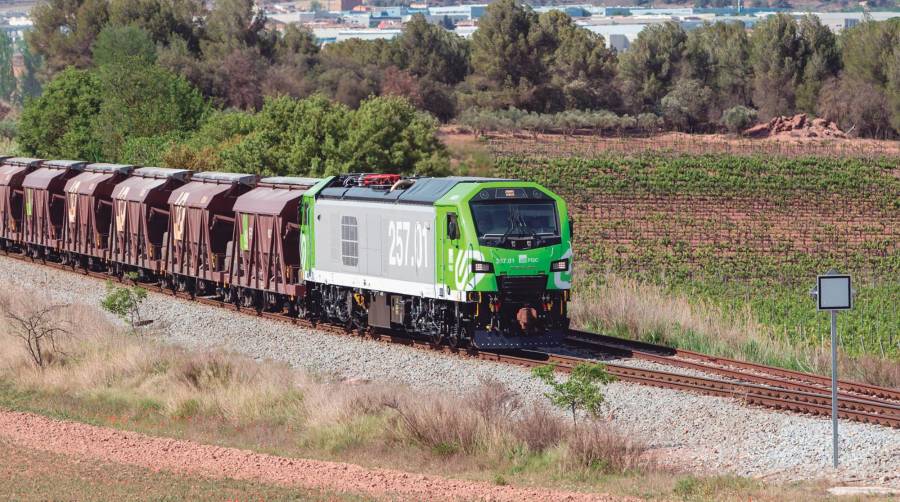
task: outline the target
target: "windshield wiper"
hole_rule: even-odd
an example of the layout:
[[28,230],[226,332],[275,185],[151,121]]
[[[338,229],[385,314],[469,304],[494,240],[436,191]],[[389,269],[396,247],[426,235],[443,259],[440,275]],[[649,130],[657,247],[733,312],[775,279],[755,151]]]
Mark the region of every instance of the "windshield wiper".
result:
[[521,216],[517,207],[513,206],[509,207],[508,227],[505,233],[501,236],[500,243],[501,245],[505,245],[509,237],[513,232],[523,230],[527,231],[527,226]]

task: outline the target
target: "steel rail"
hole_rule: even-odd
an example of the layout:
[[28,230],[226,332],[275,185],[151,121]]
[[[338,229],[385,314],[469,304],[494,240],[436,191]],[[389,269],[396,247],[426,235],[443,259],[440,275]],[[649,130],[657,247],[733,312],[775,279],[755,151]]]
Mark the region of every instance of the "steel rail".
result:
[[[830,415],[830,395],[746,382],[708,378],[606,363],[607,371],[622,381],[644,385],[736,399],[744,403],[773,409],[818,415]],[[567,356],[544,352],[520,351],[510,353],[483,351],[471,349],[453,349],[445,345],[435,347],[432,343],[403,335],[371,329],[367,335],[376,340],[465,357],[529,367],[552,363],[561,371],[568,372],[578,364],[596,362],[596,359]],[[184,292],[179,292],[157,285],[141,285],[155,292],[245,314],[342,335],[352,335],[345,328],[325,323],[316,323],[278,313],[261,312],[254,308],[243,307],[214,298],[200,297]],[[840,403],[839,416],[847,420],[900,428],[900,416],[894,403],[849,398]],[[56,269],[102,280],[117,280],[124,283],[122,279],[100,272],[89,271],[42,260],[36,260],[17,254],[6,252],[6,256],[26,262],[46,265]],[[663,364],[673,365],[669,357]],[[659,347],[664,350],[679,352],[675,349]],[[770,368],[751,363],[752,367]],[[615,338],[616,342],[629,342]]]
[[[783,385],[794,389],[811,391],[822,390],[831,391],[831,382],[830,377],[704,354],[697,352],[588,332],[571,330],[565,342],[573,346],[603,350],[618,354],[668,365],[689,368],[730,377],[736,374],[742,379],[751,379],[760,383],[768,383],[763,379],[778,380]],[[868,396],[894,401],[900,404],[900,390],[877,386],[863,383],[840,380],[838,386],[841,395],[852,397]],[[757,372],[757,376],[745,371]]]

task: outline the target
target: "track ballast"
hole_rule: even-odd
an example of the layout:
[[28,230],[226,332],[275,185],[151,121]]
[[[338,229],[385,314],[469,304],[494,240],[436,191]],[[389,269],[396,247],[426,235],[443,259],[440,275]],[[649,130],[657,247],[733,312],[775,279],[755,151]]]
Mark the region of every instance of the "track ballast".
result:
[[[822,416],[831,415],[830,379],[823,376],[718,357],[694,352],[571,329],[565,343],[570,346],[600,355],[630,358],[706,373],[716,377],[705,377],[605,362],[606,370],[621,381],[656,387],[736,399],[747,404],[773,409]],[[578,364],[596,362],[599,358],[588,355],[584,357],[556,354],[551,350],[489,351],[470,349],[454,349],[445,345],[437,346],[429,342],[399,333],[370,329],[365,336],[381,342],[399,344],[458,356],[531,367],[552,363],[561,371],[568,372]],[[839,418],[900,429],[900,391],[856,382],[839,381]],[[212,297],[196,297],[188,293],[178,292],[152,284],[140,284],[151,291],[241,313],[347,336],[360,336],[341,326],[313,322],[281,313],[261,312],[251,308],[237,306]],[[47,261],[36,261],[15,253],[4,253],[9,257],[25,262],[42,264],[59,270],[104,280],[121,280],[109,274],[78,269]]]

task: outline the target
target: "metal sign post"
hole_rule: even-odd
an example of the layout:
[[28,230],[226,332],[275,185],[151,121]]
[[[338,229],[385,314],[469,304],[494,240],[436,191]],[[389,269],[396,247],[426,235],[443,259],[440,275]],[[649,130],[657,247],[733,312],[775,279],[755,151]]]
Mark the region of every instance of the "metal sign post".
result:
[[835,468],[839,466],[838,425],[838,389],[837,366],[837,314],[839,310],[848,310],[852,308],[852,300],[853,292],[851,286],[851,279],[849,275],[843,275],[834,270],[830,270],[827,274],[818,276],[816,288],[810,293],[817,299],[818,310],[825,310],[830,311],[831,319],[832,400],[832,420],[833,464]]
[[832,417],[833,467],[837,468],[839,463],[838,426],[838,389],[837,366],[837,310],[830,310],[831,320],[831,346],[832,378]]

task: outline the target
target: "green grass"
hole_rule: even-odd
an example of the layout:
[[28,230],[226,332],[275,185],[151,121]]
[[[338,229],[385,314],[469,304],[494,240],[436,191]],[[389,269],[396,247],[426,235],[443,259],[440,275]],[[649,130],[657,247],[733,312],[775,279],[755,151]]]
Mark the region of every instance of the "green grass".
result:
[[[710,301],[720,307],[727,315],[740,312],[748,306],[757,320],[772,329],[772,334],[780,340],[810,347],[820,347],[829,344],[830,316],[815,309],[815,302],[809,294],[813,284],[793,286],[762,283],[725,283],[708,280],[704,281],[687,281],[671,286],[674,291],[693,297]],[[900,360],[900,283],[886,281],[872,285],[855,284],[856,293],[854,309],[838,314],[838,328],[841,348],[849,356],[871,354]]]

